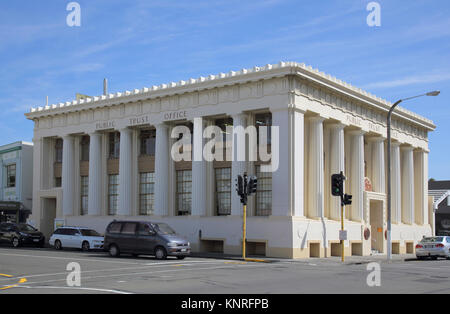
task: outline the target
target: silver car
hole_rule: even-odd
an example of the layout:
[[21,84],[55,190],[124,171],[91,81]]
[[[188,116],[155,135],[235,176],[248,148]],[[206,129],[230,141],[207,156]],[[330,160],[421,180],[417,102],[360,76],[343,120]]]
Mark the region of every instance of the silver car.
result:
[[435,237],[427,237],[422,239],[416,246],[416,257],[419,259],[424,259],[428,257],[433,259],[437,259],[439,257],[450,259],[450,236],[437,236]]

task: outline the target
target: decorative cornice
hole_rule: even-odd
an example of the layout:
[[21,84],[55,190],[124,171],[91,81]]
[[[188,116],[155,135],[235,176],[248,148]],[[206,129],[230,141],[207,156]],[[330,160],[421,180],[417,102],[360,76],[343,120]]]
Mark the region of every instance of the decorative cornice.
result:
[[[262,67],[256,67],[225,73],[220,73],[216,75],[210,75],[206,77],[192,78],[166,84],[110,94],[106,95],[96,96],[86,99],[74,100],[70,102],[48,105],[43,107],[31,108],[30,112],[25,114],[28,119],[35,119],[45,116],[94,109],[101,107],[146,100],[156,98],[182,94],[190,92],[221,87],[276,77],[280,77],[288,75],[295,75],[313,81],[371,105],[387,112],[393,104],[370,93],[313,68],[302,63],[292,62],[280,62],[277,64],[268,64]],[[430,130],[434,130],[435,126],[432,121],[408,110],[398,106],[394,115],[410,120],[421,125]]]

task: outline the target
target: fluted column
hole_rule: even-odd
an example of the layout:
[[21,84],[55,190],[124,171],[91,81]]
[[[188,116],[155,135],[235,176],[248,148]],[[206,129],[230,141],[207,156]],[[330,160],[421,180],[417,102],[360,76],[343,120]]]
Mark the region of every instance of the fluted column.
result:
[[193,125],[193,137],[194,135],[193,144],[193,156],[194,158],[192,162],[192,206],[191,215],[196,216],[202,216],[206,215],[206,193],[207,189],[206,185],[207,179],[207,168],[206,170],[207,163],[203,157],[203,151],[204,143],[203,132],[206,125],[206,120],[199,118],[195,118]]
[[89,157],[89,183],[88,206],[88,215],[101,215],[102,199],[102,154],[101,150],[102,146],[102,134],[98,133],[89,134],[90,138]]
[[[344,134],[344,129],[345,125],[338,123],[330,126],[331,132],[331,140],[330,163],[330,168],[331,174],[338,174],[342,171],[345,175],[345,157]],[[339,197],[331,196],[330,209],[330,219],[339,220],[341,215],[341,202]]]
[[63,150],[62,173],[62,181],[63,199],[62,203],[63,207],[63,216],[70,216],[74,214],[74,184],[75,180],[74,175],[74,138],[69,135],[63,137]]
[[310,151],[308,173],[309,181],[309,190],[308,207],[309,217],[315,218],[323,217],[324,211],[324,161],[323,138],[323,124],[324,118],[320,117],[310,118]]
[[131,211],[133,198],[132,191],[132,162],[133,164],[132,155],[132,129],[125,128],[120,130],[120,146],[119,169],[119,184],[118,207],[118,215],[130,215]]
[[402,222],[406,224],[414,224],[414,178],[413,147],[402,147],[402,166],[401,164],[402,173]]
[[370,139],[372,148],[372,157],[371,155],[372,169],[371,179],[372,181],[373,191],[379,193],[386,193],[385,164],[384,139],[385,138],[379,137],[374,137]]
[[169,155],[169,146],[168,125],[162,123],[156,126],[156,133],[155,156],[155,209],[154,211],[155,215],[166,216],[169,214],[169,205],[168,201],[169,189],[169,160],[172,158]]
[[246,128],[247,124],[247,116],[243,114],[232,115],[233,120],[233,124],[232,151],[232,188],[231,207],[232,205],[231,215],[242,215],[242,205],[240,202],[240,198],[235,191],[235,185],[238,175],[243,175],[247,170],[247,163],[245,160],[245,155],[246,143],[245,136],[242,136],[242,134],[235,134],[236,128]]
[[351,169],[350,173],[351,177],[351,193],[353,196],[351,208],[351,214],[350,216],[351,220],[359,222],[363,221],[364,217],[364,193],[365,187],[364,180],[365,182],[364,163],[364,132],[360,130],[356,131],[351,131]]
[[402,219],[402,194],[401,183],[400,148],[400,144],[397,142],[393,142],[391,146],[391,193],[392,223],[401,223]]

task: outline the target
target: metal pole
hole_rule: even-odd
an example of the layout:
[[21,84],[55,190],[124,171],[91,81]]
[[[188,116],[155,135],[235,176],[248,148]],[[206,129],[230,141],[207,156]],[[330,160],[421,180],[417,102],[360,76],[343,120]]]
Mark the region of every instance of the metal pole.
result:
[[392,258],[392,250],[391,227],[392,225],[391,220],[392,211],[391,208],[391,119],[392,113],[395,108],[398,104],[402,102],[402,100],[398,100],[390,109],[387,118],[387,177],[387,243],[387,258],[389,262]]
[[242,258],[245,259],[246,257],[246,209],[247,205],[245,204],[244,203],[243,210],[243,236],[242,253]]
[[[341,230],[344,231],[344,205],[341,201]],[[341,258],[343,263],[345,261],[344,252],[345,252],[344,247],[344,241],[345,240],[341,239]]]

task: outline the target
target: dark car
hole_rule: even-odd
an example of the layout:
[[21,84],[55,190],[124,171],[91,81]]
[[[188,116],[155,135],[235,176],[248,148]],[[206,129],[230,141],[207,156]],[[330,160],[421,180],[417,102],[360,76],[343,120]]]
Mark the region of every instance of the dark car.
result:
[[153,255],[158,259],[164,259],[168,256],[175,256],[179,259],[183,259],[190,254],[190,243],[185,239],[176,234],[174,230],[164,223],[145,222],[137,221],[113,221],[108,226],[105,233],[104,244],[104,250],[108,251],[110,255],[114,257],[118,256],[122,253],[127,253],[135,256],[140,255]]
[[36,229],[30,225],[26,224],[6,223],[0,223],[0,243],[8,243],[13,245],[13,247],[19,247],[22,245],[26,245],[28,244],[37,246],[42,247],[45,245],[45,238],[43,234]]

